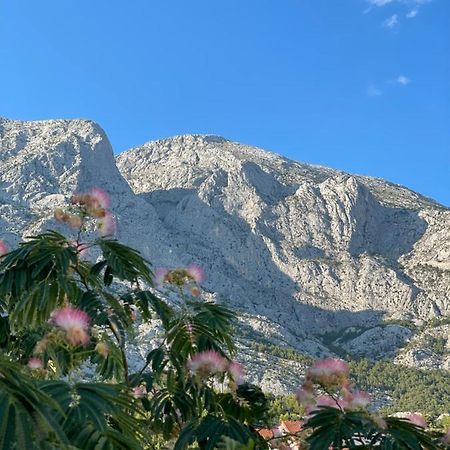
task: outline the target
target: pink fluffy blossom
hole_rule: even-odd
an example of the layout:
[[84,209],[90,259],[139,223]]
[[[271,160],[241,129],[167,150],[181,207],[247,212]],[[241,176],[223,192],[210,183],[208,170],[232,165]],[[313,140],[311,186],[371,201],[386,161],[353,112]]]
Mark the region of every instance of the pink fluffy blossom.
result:
[[54,324],[66,332],[66,336],[69,342],[73,345],[86,345],[89,341],[89,337],[88,333],[90,318],[84,311],[68,306],[57,310],[53,312],[51,319]]
[[417,426],[422,428],[426,428],[427,426],[427,424],[424,418],[421,414],[417,413],[412,413],[405,417],[405,419]]
[[100,235],[104,237],[106,236],[110,236],[114,234],[116,230],[116,221],[114,217],[111,213],[107,212],[106,212],[104,216],[99,221],[98,226]]
[[193,285],[190,289],[191,294],[195,297],[199,297],[201,293],[200,289],[198,287],[194,286]]
[[106,343],[102,342],[98,342],[96,345],[95,350],[98,353],[103,357],[105,358],[108,356],[109,352],[109,347]]
[[372,417],[373,422],[381,429],[384,430],[388,428],[387,422],[381,417],[377,416],[373,416],[375,417]]
[[338,409],[340,408],[344,409],[347,405],[346,401],[341,399],[339,399],[335,400],[335,399],[328,395],[321,395],[317,397],[316,398],[316,405],[319,406],[326,406]]
[[43,368],[43,362],[41,359],[36,357],[33,357],[29,359],[27,365],[30,369],[34,370]]
[[77,215],[69,215],[67,221],[67,222],[71,227],[75,229],[79,229],[81,228],[83,223],[81,217]]
[[345,394],[344,399],[347,403],[347,409],[358,409],[365,408],[369,404],[371,399],[369,393],[362,391],[351,392],[347,391],[346,396]]
[[147,394],[147,390],[145,386],[140,385],[133,388],[132,393],[133,397],[137,398],[137,399],[145,397]]
[[166,268],[158,268],[155,272],[154,277],[154,281],[157,286],[161,286],[166,280],[168,273],[169,275],[169,270]]
[[87,244],[81,243],[75,240],[73,240],[69,242],[71,246],[74,247],[81,257],[83,257],[87,256],[89,252],[89,248]]
[[108,194],[102,189],[97,187],[95,187],[90,190],[90,195],[96,205],[95,206],[106,209],[110,206],[110,198]]
[[186,270],[187,275],[191,278],[197,283],[201,283],[206,279],[204,271],[201,267],[195,264],[191,264]]
[[54,211],[54,218],[58,221],[65,221],[65,219],[69,216],[60,208],[56,208]]
[[243,384],[244,380],[244,369],[243,367],[240,363],[233,361],[228,364],[228,366],[227,370],[232,379],[234,380],[237,385]]
[[203,377],[207,377],[207,376],[225,372],[228,366],[228,361],[218,353],[212,350],[204,351],[196,354],[189,359],[187,363],[187,367],[190,371]]
[[6,244],[3,240],[0,240],[0,256],[2,256],[8,253],[9,252],[8,248]]
[[342,360],[331,358],[320,360],[314,363],[307,372],[307,378],[313,382],[325,386],[343,386],[348,383],[348,379],[349,369],[347,364]]

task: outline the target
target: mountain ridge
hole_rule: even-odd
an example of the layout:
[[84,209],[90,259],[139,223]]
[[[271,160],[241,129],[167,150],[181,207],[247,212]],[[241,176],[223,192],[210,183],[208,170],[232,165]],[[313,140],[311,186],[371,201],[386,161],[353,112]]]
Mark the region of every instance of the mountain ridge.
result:
[[[157,266],[172,267],[197,262],[209,273],[204,286],[206,297],[225,302],[240,312],[242,326],[278,345],[288,346],[315,357],[333,354],[339,348],[353,355],[397,355],[414,365],[419,361],[400,353],[413,336],[401,325],[391,325],[381,333],[376,331],[384,319],[421,323],[450,314],[450,240],[446,231],[450,223],[450,210],[409,190],[375,178],[347,174],[341,171],[299,163],[273,153],[213,136],[187,135],[150,142],[115,156],[106,135],[95,122],[84,120],[65,120],[29,122],[2,119],[0,125],[0,233],[13,246],[25,236],[60,226],[52,220],[52,209],[62,205],[74,190],[85,190],[96,184],[112,195],[112,208],[118,219],[118,237],[139,250]],[[447,360],[436,355],[434,364],[446,366]],[[332,333],[341,334],[329,343]]]
[[239,146],[247,151],[250,150],[250,154],[242,153],[242,155],[248,157],[252,154],[258,153],[281,159],[290,164],[294,164],[307,169],[314,170],[323,175],[327,174],[332,175],[348,175],[375,185],[378,183],[382,183],[386,184],[394,189],[399,189],[407,193],[412,197],[426,204],[430,204],[447,209],[450,208],[429,197],[423,195],[401,184],[391,182],[382,178],[368,175],[356,174],[349,173],[344,170],[330,168],[322,165],[297,161],[284,156],[273,151],[269,151],[256,146],[244,144],[226,138],[222,136],[206,134],[183,134],[179,135],[148,141],[136,147],[122,151],[115,156],[119,158],[123,155],[132,152],[136,149],[147,149],[151,150],[152,146],[164,146],[169,143],[169,150],[172,143],[182,144],[183,141],[190,141],[199,143],[201,148],[206,143],[224,143]]

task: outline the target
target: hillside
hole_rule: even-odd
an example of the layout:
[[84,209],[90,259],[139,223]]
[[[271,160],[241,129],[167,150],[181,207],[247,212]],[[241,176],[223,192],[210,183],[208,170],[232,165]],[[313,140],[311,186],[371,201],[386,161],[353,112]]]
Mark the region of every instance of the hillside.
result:
[[[116,159],[105,133],[93,122],[82,120],[23,122],[0,119],[0,234],[11,246],[32,233],[57,226],[52,218],[53,208],[64,203],[73,191],[82,191],[94,185],[104,188],[113,198],[112,208],[117,217],[119,238],[138,249],[156,266],[177,266],[195,262],[203,266],[208,275],[205,287],[208,294],[240,311],[242,351],[251,362],[259,358],[250,344],[255,340],[293,349],[314,357],[337,353],[376,358],[400,353],[399,359],[410,365],[421,365],[421,359],[413,354],[425,351],[432,367],[448,367],[448,358],[422,338],[424,323],[448,315],[450,311],[450,238],[447,231],[450,224],[450,210],[403,187],[378,179],[347,174],[336,170],[294,162],[275,154],[213,136],[181,136],[149,143],[121,154]],[[270,370],[259,368],[253,376],[267,386],[280,379],[291,363],[281,362]]]

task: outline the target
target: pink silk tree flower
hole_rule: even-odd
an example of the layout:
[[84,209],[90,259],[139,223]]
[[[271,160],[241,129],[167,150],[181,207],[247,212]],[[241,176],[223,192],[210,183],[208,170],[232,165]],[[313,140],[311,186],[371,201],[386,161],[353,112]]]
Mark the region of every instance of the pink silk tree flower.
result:
[[107,344],[103,342],[98,342],[95,347],[95,351],[103,357],[106,359],[109,353],[109,348]]
[[27,365],[30,369],[35,370],[43,368],[43,362],[40,358],[34,357],[33,357],[29,359]]
[[60,208],[56,208],[54,211],[54,218],[58,221],[60,222],[65,220],[67,216],[67,214]]
[[79,229],[81,228],[83,223],[81,217],[77,215],[69,215],[68,218],[67,222],[71,227],[75,229]]
[[166,280],[169,273],[169,270],[166,268],[158,268],[155,272],[154,277],[154,281],[157,286],[161,286]]
[[95,206],[105,209],[109,208],[110,204],[110,198],[108,194],[102,189],[97,187],[95,187],[90,190],[89,194],[91,197]]
[[9,251],[8,247],[4,241],[2,240],[0,240],[0,256],[2,256],[8,253]]
[[187,368],[192,372],[203,377],[207,377],[218,373],[222,373],[226,371],[228,366],[228,361],[218,353],[212,350],[211,350],[198,353],[192,356],[187,362]]
[[132,393],[133,397],[134,397],[137,399],[145,397],[147,394],[147,390],[145,386],[140,385],[133,388]]
[[202,283],[206,278],[204,270],[199,266],[195,264],[191,264],[186,270],[187,275],[194,281],[197,283]]
[[417,426],[423,428],[427,428],[427,424],[423,416],[424,415],[422,415],[418,413],[412,413],[405,417],[405,419]]
[[335,399],[328,395],[321,395],[316,398],[316,402],[317,406],[326,406],[339,409],[339,407],[343,409],[346,405],[346,401],[339,399],[335,400]]
[[333,358],[329,358],[317,361],[307,370],[307,378],[313,382],[325,386],[345,386],[348,382],[349,367],[344,361]]
[[99,221],[98,228],[99,228],[99,232],[102,237],[110,236],[114,234],[116,230],[116,221],[114,217],[111,213],[107,212]]
[[302,386],[297,390],[296,394],[296,398],[299,404],[300,404],[304,406],[310,406],[315,405],[316,402],[315,397],[313,390],[303,386]]
[[366,392],[362,391],[357,391],[355,392],[348,392],[344,397],[344,399],[347,403],[347,409],[359,409],[364,408],[370,403],[371,399],[370,395]]
[[373,421],[380,429],[385,430],[388,428],[388,424],[387,423],[382,417],[378,416],[373,416],[372,419]]
[[67,339],[73,346],[82,345],[86,345],[89,341],[89,334],[88,334],[90,319],[87,313],[79,309],[68,306],[54,311],[51,318],[52,322],[57,326],[66,332]]
[[233,361],[228,364],[227,372],[237,385],[240,385],[244,383],[244,375],[245,375],[243,366],[240,363]]
[[77,242],[76,240],[73,240],[69,242],[70,246],[75,248],[78,253],[81,257],[86,257],[89,253],[89,248],[87,244]]
[[313,404],[305,405],[305,409],[308,415],[314,411],[318,411],[319,407],[324,406],[344,410],[347,408],[347,402],[342,399],[336,399],[328,395],[318,395],[320,396],[315,397]]
[[190,288],[191,295],[195,297],[199,297],[201,293],[200,289],[198,287],[194,286]]

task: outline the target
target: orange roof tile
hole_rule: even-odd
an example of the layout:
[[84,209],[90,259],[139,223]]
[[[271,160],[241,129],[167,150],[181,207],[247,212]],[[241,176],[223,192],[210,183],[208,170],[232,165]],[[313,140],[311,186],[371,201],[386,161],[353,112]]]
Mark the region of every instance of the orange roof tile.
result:
[[285,431],[287,433],[297,433],[302,430],[302,422],[298,421],[283,421],[281,422],[281,426]]
[[257,431],[260,435],[262,437],[265,439],[273,438],[274,436],[274,434],[272,430],[271,429],[261,428],[262,429],[257,429]]

